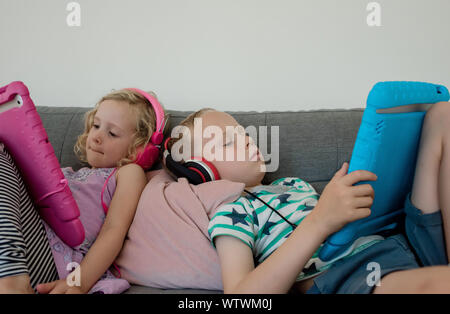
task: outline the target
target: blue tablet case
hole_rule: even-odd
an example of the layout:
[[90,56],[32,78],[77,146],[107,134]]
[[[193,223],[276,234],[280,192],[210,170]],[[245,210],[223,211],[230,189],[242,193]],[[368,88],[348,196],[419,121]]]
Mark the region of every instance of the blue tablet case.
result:
[[380,82],[374,85],[368,96],[366,108],[364,112],[353,150],[349,166],[349,172],[361,169],[370,171],[376,174],[378,178],[376,182],[361,182],[357,184],[371,184],[375,192],[375,196],[369,217],[348,224],[342,229],[329,237],[321,249],[319,255],[320,259],[327,261],[334,259],[341,254],[359,237],[374,234],[381,231],[395,228],[403,212],[403,205],[407,194],[411,191],[423,121],[426,111],[391,113],[379,113],[385,109],[414,104],[431,104],[442,101],[448,101],[450,97],[448,89],[441,85],[419,82],[399,82]]

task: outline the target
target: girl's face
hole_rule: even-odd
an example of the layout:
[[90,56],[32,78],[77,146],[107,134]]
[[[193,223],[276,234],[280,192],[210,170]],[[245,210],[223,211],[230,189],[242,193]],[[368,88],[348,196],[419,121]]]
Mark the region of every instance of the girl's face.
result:
[[123,158],[127,157],[128,149],[133,141],[136,130],[136,118],[129,108],[129,104],[125,101],[109,100],[102,101],[94,117],[94,121],[93,125],[89,131],[86,143],[86,148],[87,158],[89,165],[95,168],[109,168],[116,167],[118,162]]
[[[217,111],[205,112],[201,117],[203,130],[209,126],[219,127],[223,132],[222,136],[207,138],[203,137],[202,146],[203,157],[214,165],[218,171],[222,179],[226,179],[232,181],[245,183],[247,187],[260,185],[265,173],[265,164],[261,154],[258,148],[253,142],[252,138],[245,134],[244,128],[230,115],[226,113]],[[232,133],[225,130],[232,128],[240,127],[240,131]],[[222,146],[222,152],[216,152],[215,148],[212,143]],[[212,141],[208,146],[205,144]]]

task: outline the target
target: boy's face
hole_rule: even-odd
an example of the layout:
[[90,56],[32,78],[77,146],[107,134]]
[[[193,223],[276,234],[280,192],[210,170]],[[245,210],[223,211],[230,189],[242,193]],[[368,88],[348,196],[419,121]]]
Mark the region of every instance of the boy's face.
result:
[[[245,132],[244,128],[238,124],[236,120],[230,115],[226,113],[217,111],[205,112],[201,117],[202,121],[202,153],[204,158],[212,163],[218,171],[222,179],[226,179],[232,181],[245,183],[247,187],[255,186],[260,184],[265,174],[265,164],[262,155],[252,139]],[[207,128],[212,129],[221,130],[222,135],[211,132],[211,137],[204,136]],[[194,140],[194,146],[199,142]],[[195,146],[193,148],[195,153]]]
[[114,100],[105,100],[100,105],[94,117],[94,122],[88,134],[86,145],[86,151],[88,163],[93,167],[98,168],[104,168],[115,167],[121,159],[127,157],[128,149],[133,141],[136,128],[136,118],[130,109],[128,103]]

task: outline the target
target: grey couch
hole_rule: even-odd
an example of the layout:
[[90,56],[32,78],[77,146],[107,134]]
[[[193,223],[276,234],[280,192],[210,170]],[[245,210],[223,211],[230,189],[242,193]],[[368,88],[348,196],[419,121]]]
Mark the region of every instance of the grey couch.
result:
[[[269,144],[271,126],[279,126],[279,167],[277,171],[266,174],[263,183],[268,183],[278,178],[289,176],[300,177],[313,185],[316,189],[320,193],[344,161],[349,161],[354,143],[362,116],[363,109],[347,109],[341,110],[294,111],[284,112],[230,112],[240,124],[246,127],[250,125],[257,127],[267,125]],[[75,170],[83,166],[77,159],[73,152],[73,148],[78,135],[82,133],[84,125],[83,119],[85,112],[90,108],[70,107],[37,107],[51,142],[62,167],[72,166]],[[133,286],[126,293],[216,293],[221,291],[179,290],[164,290],[139,286]],[[169,131],[191,112],[175,111],[167,110],[171,117]]]

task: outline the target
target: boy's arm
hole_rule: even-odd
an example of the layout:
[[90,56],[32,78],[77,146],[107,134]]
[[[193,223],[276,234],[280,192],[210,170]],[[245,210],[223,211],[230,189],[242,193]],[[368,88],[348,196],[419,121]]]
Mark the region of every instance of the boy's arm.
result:
[[242,241],[231,236],[219,236],[215,239],[215,243],[221,264],[224,292],[233,294],[246,293],[259,294],[284,293],[288,292],[305,265],[317,249],[329,234],[324,229],[317,226],[313,216],[308,215],[283,244],[262,263],[257,267],[254,266],[252,250]]

